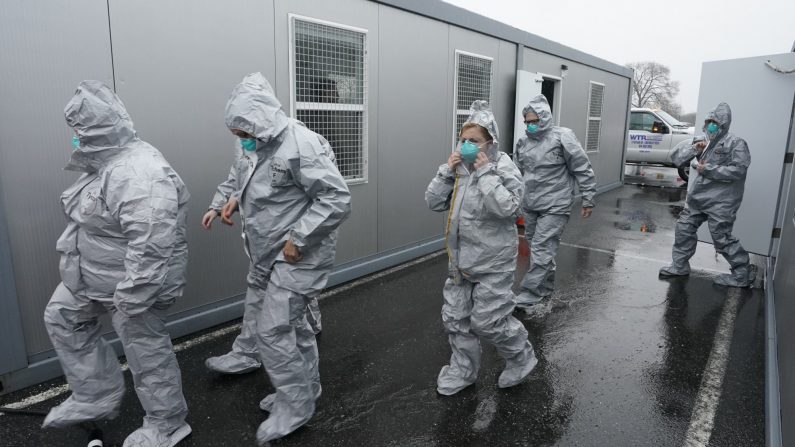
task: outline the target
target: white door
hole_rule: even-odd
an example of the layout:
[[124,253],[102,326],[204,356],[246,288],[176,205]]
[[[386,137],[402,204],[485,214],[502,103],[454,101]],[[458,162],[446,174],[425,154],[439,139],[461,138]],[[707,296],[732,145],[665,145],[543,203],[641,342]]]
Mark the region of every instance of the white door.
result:
[[[778,73],[765,64],[769,60],[773,65],[786,69],[795,69],[795,53],[703,63],[695,128],[700,129],[706,114],[720,102],[728,103],[732,111],[732,121],[730,132],[744,139],[748,144],[752,160],[746,179],[744,198],[734,226],[734,235],[738,237],[745,249],[751,252],[767,256],[771,253],[772,232],[774,227],[780,190],[795,95],[795,75]],[[712,242],[706,224],[699,230],[699,239],[706,242]],[[691,178],[690,185],[699,180]]]
[[540,94],[542,90],[543,76],[539,73],[534,73],[518,69],[516,77],[517,82],[516,87],[516,94],[515,103],[516,107],[515,114],[515,123],[513,135],[513,148],[517,142],[525,133],[524,117],[522,115],[522,110],[529,102],[532,98]]

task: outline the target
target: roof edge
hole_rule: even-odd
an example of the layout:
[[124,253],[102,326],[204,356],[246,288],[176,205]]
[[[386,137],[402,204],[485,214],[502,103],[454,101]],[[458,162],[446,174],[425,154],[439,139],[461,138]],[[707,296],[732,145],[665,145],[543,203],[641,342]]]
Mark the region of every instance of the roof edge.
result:
[[525,46],[529,48],[573,61],[631,79],[633,78],[633,70],[623,66],[561,44],[531,33],[440,0],[370,0],[377,3],[414,13],[450,24],[473,30],[478,32]]

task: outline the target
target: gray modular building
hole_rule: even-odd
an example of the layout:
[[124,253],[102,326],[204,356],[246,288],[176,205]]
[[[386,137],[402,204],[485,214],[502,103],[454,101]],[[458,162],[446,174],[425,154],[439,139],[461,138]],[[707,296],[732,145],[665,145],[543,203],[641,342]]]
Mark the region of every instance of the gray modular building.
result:
[[77,176],[62,169],[69,157],[71,134],[63,119],[63,107],[82,79],[99,79],[114,87],[128,108],[140,137],[160,149],[181,175],[192,195],[189,219],[190,259],[188,285],[183,298],[170,310],[169,331],[177,337],[240,317],[247,265],[237,227],[203,231],[199,223],[218,183],[224,179],[234,156],[234,139],[224,125],[224,107],[232,88],[247,74],[259,70],[271,81],[286,111],[329,139],[352,192],[353,213],[341,230],[336,268],[330,283],[337,284],[440,249],[443,245],[443,216],[427,210],[422,194],[438,165],[447,159],[455,135],[473,99],[489,99],[500,123],[504,150],[511,150],[516,108],[523,106],[530,93],[542,91],[551,99],[557,124],[572,128],[589,153],[602,190],[621,185],[632,72],[620,66],[439,1],[293,0],[138,0],[8,0],[0,3],[0,379],[4,393],[62,374],[42,322],[42,312],[59,279],[55,242],[64,227],[58,196]]

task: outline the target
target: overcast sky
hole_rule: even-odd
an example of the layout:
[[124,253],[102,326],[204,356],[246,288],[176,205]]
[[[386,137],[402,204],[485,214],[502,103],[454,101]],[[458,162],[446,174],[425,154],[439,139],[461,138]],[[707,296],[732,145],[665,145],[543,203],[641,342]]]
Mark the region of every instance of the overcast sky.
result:
[[795,0],[745,1],[734,0],[714,1],[690,0],[669,0],[653,2],[622,0],[605,1],[563,0],[548,2],[508,0],[444,0],[450,3],[532,33],[619,64],[650,60],[667,65],[671,70],[672,79],[680,82],[679,100],[684,112],[696,112],[702,62],[789,52],[795,40]]

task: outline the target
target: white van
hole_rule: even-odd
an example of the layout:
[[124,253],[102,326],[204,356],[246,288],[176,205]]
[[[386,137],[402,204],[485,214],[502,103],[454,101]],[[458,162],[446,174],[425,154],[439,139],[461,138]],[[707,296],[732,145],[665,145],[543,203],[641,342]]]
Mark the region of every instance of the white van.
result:
[[[693,138],[695,128],[681,122],[662,110],[643,108],[631,108],[629,131],[629,141],[627,146],[626,163],[641,164],[650,164],[671,167],[675,167],[671,160],[670,154],[672,149],[682,140]],[[678,169],[681,178],[687,182],[689,168],[686,166]]]

